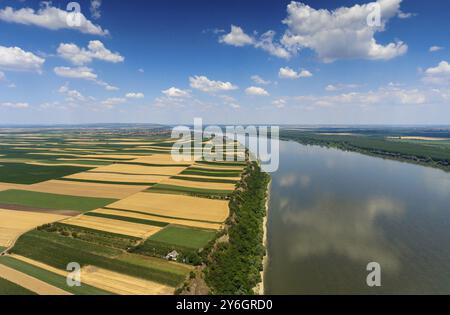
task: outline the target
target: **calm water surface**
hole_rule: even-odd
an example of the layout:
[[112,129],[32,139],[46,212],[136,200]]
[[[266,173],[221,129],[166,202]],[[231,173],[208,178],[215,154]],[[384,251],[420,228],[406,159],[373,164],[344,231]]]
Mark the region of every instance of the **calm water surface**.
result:
[[[265,277],[266,294],[277,294],[412,293],[450,293],[450,173],[430,168],[314,146],[305,146],[292,142],[281,142],[280,170],[272,175],[272,183],[268,229],[268,244],[269,262]],[[369,288],[366,284],[366,267],[369,262],[377,262],[382,266],[381,287]]]

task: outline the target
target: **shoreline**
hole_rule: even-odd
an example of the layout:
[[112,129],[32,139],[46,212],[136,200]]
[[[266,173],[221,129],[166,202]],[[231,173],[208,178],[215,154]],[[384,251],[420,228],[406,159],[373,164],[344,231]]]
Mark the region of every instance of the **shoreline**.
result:
[[263,236],[262,243],[264,247],[266,252],[263,258],[263,270],[260,272],[261,276],[261,282],[257,284],[255,288],[255,292],[259,295],[264,295],[265,293],[265,272],[267,268],[269,259],[268,255],[267,244],[268,240],[267,235],[267,230],[268,218],[269,208],[270,194],[272,178],[269,182],[267,185],[267,191],[265,207],[266,211],[266,214],[263,219]]

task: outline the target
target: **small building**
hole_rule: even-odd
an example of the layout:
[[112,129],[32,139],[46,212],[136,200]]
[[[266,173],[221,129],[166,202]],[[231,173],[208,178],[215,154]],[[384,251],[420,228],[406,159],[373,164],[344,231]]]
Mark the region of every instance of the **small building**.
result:
[[177,259],[179,255],[179,253],[175,250],[171,251],[171,252],[167,254],[165,258],[168,260],[178,261],[177,260]]

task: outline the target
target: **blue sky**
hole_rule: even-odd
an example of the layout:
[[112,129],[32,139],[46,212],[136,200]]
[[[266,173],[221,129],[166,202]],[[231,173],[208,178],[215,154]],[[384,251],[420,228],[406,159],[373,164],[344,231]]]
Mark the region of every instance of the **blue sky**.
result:
[[[149,1],[141,0],[123,1],[107,0],[79,1],[83,22],[78,26],[68,26],[66,19],[68,1],[39,2],[2,0],[0,7],[0,124],[89,123],[106,122],[191,123],[194,117],[202,117],[206,123],[367,124],[450,124],[450,47],[450,3],[446,1],[393,0],[363,1],[305,1],[245,0],[209,1],[197,0]],[[367,25],[367,15],[375,16],[380,8],[380,25]]]

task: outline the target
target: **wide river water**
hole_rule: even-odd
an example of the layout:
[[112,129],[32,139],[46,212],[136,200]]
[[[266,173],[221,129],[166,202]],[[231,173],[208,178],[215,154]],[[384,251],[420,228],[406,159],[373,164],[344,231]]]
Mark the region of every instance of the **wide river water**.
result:
[[[270,207],[268,221],[268,251],[269,259],[265,274],[265,294],[337,294],[450,293],[450,173],[431,168],[315,146],[306,146],[293,142],[280,142],[280,169],[272,177]],[[369,262],[378,262],[381,267],[381,287],[369,287],[365,280],[369,273],[366,269]]]

